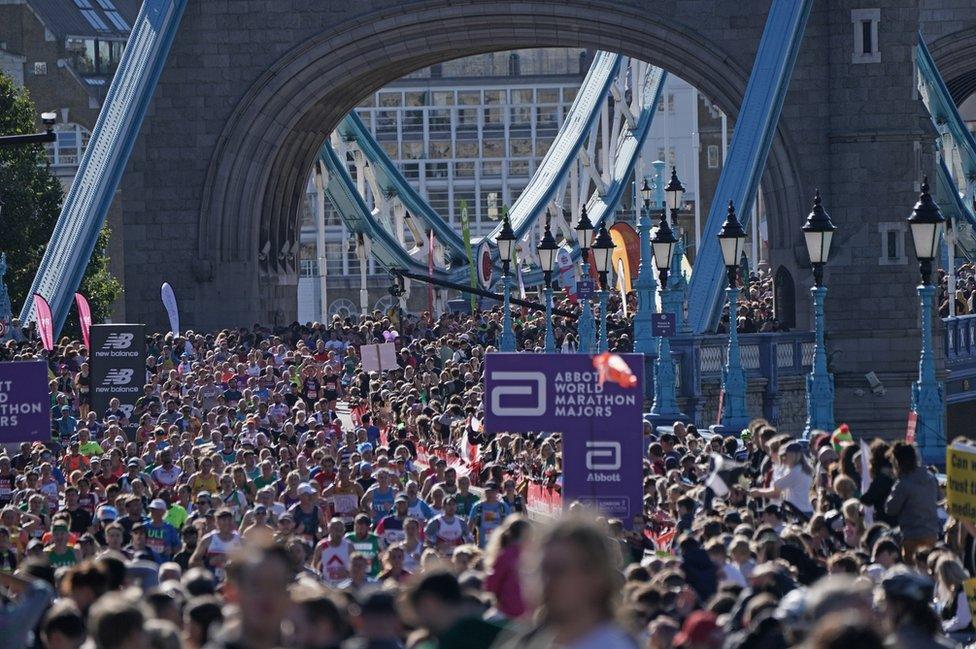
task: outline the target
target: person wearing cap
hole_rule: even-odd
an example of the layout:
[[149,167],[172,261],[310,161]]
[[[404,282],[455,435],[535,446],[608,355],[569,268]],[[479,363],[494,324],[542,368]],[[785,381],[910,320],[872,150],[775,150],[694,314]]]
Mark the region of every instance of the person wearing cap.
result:
[[50,565],[55,568],[73,566],[81,561],[81,552],[77,547],[69,546],[70,531],[68,519],[59,517],[54,519],[51,526],[51,533],[52,543],[43,549]]
[[749,495],[755,498],[767,498],[789,504],[807,516],[813,513],[813,508],[810,497],[810,490],[812,483],[812,471],[805,458],[803,447],[797,440],[780,446],[779,453],[781,469],[774,476],[771,487],[767,488],[754,488],[749,491]]
[[314,546],[320,537],[320,529],[325,513],[316,501],[318,495],[314,486],[307,482],[301,482],[297,491],[299,499],[289,510],[295,521],[295,533],[305,538],[307,542]]
[[692,613],[685,621],[680,632],[674,637],[674,646],[686,649],[718,649],[723,645],[724,635],[716,620],[716,616],[713,612],[700,610]]
[[169,561],[179,548],[180,544],[180,536],[176,528],[164,521],[164,517],[168,511],[168,504],[161,498],[155,498],[149,504],[150,521],[144,525],[146,536],[146,544],[154,553],[160,562]]
[[488,541],[493,531],[501,525],[511,512],[507,504],[499,498],[499,483],[490,480],[484,487],[485,499],[475,503],[470,512],[469,523],[472,534],[476,534],[479,546],[483,549],[487,547]]
[[406,494],[401,493],[396,496],[392,512],[380,520],[376,527],[376,534],[383,539],[386,547],[399,543],[405,539],[404,525],[408,515],[408,499]]
[[356,553],[363,555],[370,563],[368,570],[370,577],[375,577],[379,572],[381,568],[380,554],[383,547],[381,538],[370,531],[372,522],[367,514],[358,514],[355,519],[353,531],[347,534],[346,538],[352,545]]
[[225,567],[231,553],[240,548],[242,544],[240,535],[235,528],[233,511],[222,507],[216,514],[216,523],[217,529],[206,534],[201,538],[189,562],[191,567],[205,567],[211,570],[218,579],[222,581],[226,577]]
[[912,571],[904,566],[896,566],[885,573],[881,581],[881,589],[883,593],[882,609],[884,626],[888,634],[887,645],[894,647],[934,649],[947,649],[959,645],[942,636],[940,619],[933,609],[934,584],[928,576]]
[[67,405],[63,405],[60,409],[60,417],[55,419],[56,427],[57,432],[61,440],[67,439],[74,435],[77,427],[78,421],[71,413],[71,407]]

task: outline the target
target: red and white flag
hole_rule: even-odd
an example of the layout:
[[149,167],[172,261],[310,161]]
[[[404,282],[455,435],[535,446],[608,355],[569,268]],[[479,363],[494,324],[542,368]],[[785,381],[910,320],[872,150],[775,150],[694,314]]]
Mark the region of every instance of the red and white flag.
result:
[[47,301],[39,294],[35,293],[34,298],[34,303],[36,314],[36,320],[39,334],[44,348],[48,351],[53,351],[54,344],[53,321],[51,309]]
[[598,382],[601,387],[607,381],[613,382],[623,388],[632,388],[636,386],[637,382],[637,378],[622,357],[617,354],[612,354],[608,352],[604,352],[593,357],[593,365],[598,373]]
[[90,329],[92,322],[90,307],[88,302],[84,295],[80,293],[75,293],[75,300],[79,318],[79,322],[84,343],[86,348],[90,350]]

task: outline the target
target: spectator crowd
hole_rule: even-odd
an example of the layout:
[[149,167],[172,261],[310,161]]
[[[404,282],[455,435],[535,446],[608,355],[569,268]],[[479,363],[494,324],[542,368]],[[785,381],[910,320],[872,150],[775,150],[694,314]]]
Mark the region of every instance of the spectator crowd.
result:
[[[715,437],[681,421],[663,431],[645,427],[644,510],[630,520],[608,519],[569,502],[565,514],[548,521],[532,506],[535,487],[559,494],[563,455],[559,433],[486,435],[482,429],[483,366],[500,330],[500,312],[468,314],[370,316],[308,325],[150,335],[143,393],[132,409],[114,400],[104,412],[93,410],[88,352],[79,341],[64,338],[49,353],[23,335],[0,346],[0,361],[43,359],[48,363],[53,417],[50,440],[11,448],[0,456],[0,647],[186,648],[353,647],[765,648],[947,647],[971,644],[975,631],[965,584],[976,571],[976,525],[945,515],[943,482],[908,443],[857,439],[845,426],[797,440],[758,418],[737,436]],[[398,369],[380,373],[363,371],[358,348],[374,341],[395,343]],[[516,320],[521,349],[540,346],[543,321],[528,313]],[[611,302],[613,345],[628,352],[630,339],[620,301]],[[557,336],[563,349],[575,350],[573,318],[556,317]],[[764,277],[758,277],[746,308],[765,314]]]

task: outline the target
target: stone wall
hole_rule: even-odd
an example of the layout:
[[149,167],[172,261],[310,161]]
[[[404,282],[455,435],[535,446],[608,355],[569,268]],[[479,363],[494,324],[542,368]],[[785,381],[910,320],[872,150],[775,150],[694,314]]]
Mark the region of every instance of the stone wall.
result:
[[[494,0],[434,0],[292,3],[273,0],[190,2],[124,181],[127,307],[129,319],[160,325],[164,316],[158,305],[158,284],[164,276],[175,285],[189,325],[198,328],[277,319],[295,313],[297,261],[286,254],[298,238],[298,211],[311,161],[332,127],[363,95],[411,71],[439,62],[480,52],[538,46],[592,47],[622,52],[667,68],[699,88],[735,119],[770,3],[766,0],[665,0],[650,6],[638,0],[532,0],[516,4]],[[940,1],[886,0],[880,14],[880,62],[854,64],[852,11],[864,9],[860,0],[815,1],[762,182],[769,215],[772,266],[785,265],[799,284],[797,314],[801,328],[808,320],[810,276],[800,229],[817,186],[836,225],[835,254],[828,267],[827,326],[837,389],[837,416],[865,434],[890,434],[903,427],[918,350],[917,274],[906,229],[902,233],[905,255],[895,263],[881,263],[884,223],[903,223],[915,201],[919,177],[931,166],[932,136],[913,91],[912,49],[919,30],[931,27],[941,34],[976,28],[976,12],[950,0],[951,11],[939,13]],[[884,397],[867,400],[858,397],[873,370],[887,387]]]

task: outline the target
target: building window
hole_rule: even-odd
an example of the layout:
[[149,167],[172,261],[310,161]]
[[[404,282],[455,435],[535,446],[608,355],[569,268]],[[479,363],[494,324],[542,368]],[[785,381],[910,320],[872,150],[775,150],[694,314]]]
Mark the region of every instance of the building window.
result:
[[300,276],[307,278],[318,277],[317,259],[310,259],[302,258],[300,261]]
[[853,28],[853,44],[852,63],[858,64],[865,63],[881,63],[881,56],[879,38],[880,9],[856,9],[851,11],[851,17]]
[[905,249],[905,233],[906,227],[904,222],[885,222],[878,225],[878,229],[880,234],[881,254],[879,260],[879,265],[902,265],[907,263],[907,259]]
[[719,145],[707,145],[707,165],[709,169],[718,169],[720,165],[719,150]]

